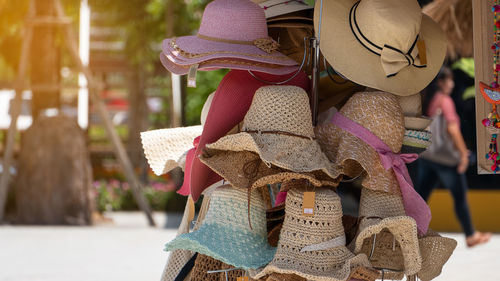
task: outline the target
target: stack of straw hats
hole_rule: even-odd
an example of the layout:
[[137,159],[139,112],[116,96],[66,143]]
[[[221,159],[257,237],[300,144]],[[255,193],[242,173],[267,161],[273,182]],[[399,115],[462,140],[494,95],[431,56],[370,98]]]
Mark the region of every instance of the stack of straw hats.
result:
[[[422,13],[416,0],[361,0],[317,1],[314,9],[301,0],[214,0],[206,6],[197,35],[164,39],[160,59],[162,63],[172,73],[195,75],[197,70],[230,69],[204,106],[201,126],[156,130],[142,133],[143,147],[150,166],[156,174],[163,174],[180,165],[185,170],[184,183],[178,192],[189,197],[178,236],[164,246],[171,253],[161,281],[186,280],[280,280],[371,281],[382,278],[431,280],[438,276],[456,246],[456,242],[429,229],[430,209],[413,188],[405,164],[410,162],[429,145],[428,119],[422,117],[420,96],[416,94],[430,82],[443,62],[446,43],[438,26]],[[320,99],[325,112],[322,123],[314,127],[310,105],[310,74],[313,69],[307,67],[308,48],[306,43],[313,34],[319,35],[322,64],[319,70],[327,71],[320,80]],[[337,187],[348,178],[361,178],[361,194],[358,217],[344,216]],[[190,228],[194,213],[194,202],[201,198],[202,203],[194,229]],[[325,110],[332,105],[338,109]]]

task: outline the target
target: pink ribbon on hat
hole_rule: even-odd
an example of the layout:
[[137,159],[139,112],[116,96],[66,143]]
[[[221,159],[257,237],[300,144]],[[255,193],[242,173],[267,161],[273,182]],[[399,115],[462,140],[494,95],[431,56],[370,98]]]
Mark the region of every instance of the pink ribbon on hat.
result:
[[[201,136],[197,136],[193,141],[193,145],[194,147],[190,149],[186,155],[185,165],[185,169],[184,178],[190,178],[191,174],[191,171],[192,163],[194,159],[195,153],[199,144]],[[179,194],[185,196],[187,196],[191,194],[190,185],[189,187],[188,181],[184,180],[183,183],[182,187],[176,192]]]
[[416,220],[417,227],[419,234],[426,234],[431,218],[430,208],[419,194],[415,190],[405,164],[413,162],[418,158],[418,154],[399,154],[393,153],[391,149],[379,138],[374,134],[364,127],[338,112],[334,114],[331,122],[337,126],[362,140],[369,145],[379,154],[382,165],[386,170],[393,169],[397,180],[400,186],[403,202],[406,214]]

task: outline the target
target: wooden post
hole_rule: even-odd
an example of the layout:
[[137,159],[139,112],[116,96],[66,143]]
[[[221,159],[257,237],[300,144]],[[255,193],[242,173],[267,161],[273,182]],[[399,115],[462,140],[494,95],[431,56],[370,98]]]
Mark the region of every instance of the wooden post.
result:
[[484,157],[488,151],[488,147],[490,140],[490,135],[482,124],[481,120],[486,117],[491,110],[491,106],[483,97],[479,90],[479,82],[484,82],[488,84],[493,80],[493,55],[490,48],[493,42],[493,14],[491,11],[492,1],[482,0],[472,0],[473,16],[473,30],[474,52],[475,71],[476,107],[476,122],[477,144],[478,174],[491,174],[490,166],[492,165]]
[[[124,147],[110,119],[104,103],[100,97],[99,94],[100,87],[94,79],[89,69],[82,62],[79,57],[75,39],[76,38],[70,25],[64,27],[64,35],[66,44],[71,56],[77,64],[79,70],[83,72],[86,77],[88,83],[90,95],[97,107],[100,117],[103,121],[109,138],[110,138],[114,151],[130,185],[134,197],[140,209],[144,211],[151,227],[156,225],[152,216],[151,209],[142,192],[142,185],[135,173],[132,165]],[[59,0],[54,0],[56,4],[56,15],[59,17],[64,17],[64,11],[62,5]]]
[[[33,29],[30,27],[25,30],[23,44],[22,42],[21,53],[17,75],[14,87],[15,87],[15,95],[12,106],[11,117],[11,122],[7,133],[5,150],[3,160],[3,170],[0,182],[0,222],[2,222],[4,218],[5,203],[7,199],[8,189],[10,181],[10,168],[12,165],[15,142],[15,137],[17,133],[17,121],[20,114],[22,101],[22,93],[24,89],[24,85],[23,81],[25,78],[27,72],[27,68],[29,60],[30,47],[33,35]],[[33,17],[35,13],[34,6],[34,1],[32,0],[28,12],[28,17]]]

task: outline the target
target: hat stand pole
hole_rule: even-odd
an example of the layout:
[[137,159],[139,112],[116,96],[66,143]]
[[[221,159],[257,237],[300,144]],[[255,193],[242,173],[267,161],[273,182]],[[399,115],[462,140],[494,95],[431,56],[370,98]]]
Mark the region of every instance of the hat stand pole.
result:
[[318,29],[316,32],[316,37],[311,38],[311,42],[313,55],[312,68],[312,79],[311,100],[311,108],[313,125],[316,126],[317,124],[318,111],[319,89],[320,67],[320,40],[321,34],[322,20],[323,0],[320,0],[320,5],[319,18]]

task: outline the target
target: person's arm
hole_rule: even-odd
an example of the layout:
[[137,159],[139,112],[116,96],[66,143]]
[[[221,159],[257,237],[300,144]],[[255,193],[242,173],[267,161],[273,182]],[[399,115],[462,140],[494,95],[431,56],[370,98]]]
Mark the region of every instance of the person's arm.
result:
[[440,103],[440,107],[445,118],[447,122],[447,130],[455,147],[460,154],[460,161],[457,168],[457,173],[464,173],[467,169],[469,162],[469,152],[465,144],[460,128],[460,120],[455,108],[453,100],[448,96],[442,96]]
[[458,123],[454,122],[449,124],[448,123],[447,130],[455,146],[459,152],[460,154],[460,161],[457,168],[457,172],[460,173],[464,173],[467,169],[469,162],[469,152],[466,146],[462,135]]

